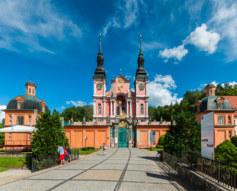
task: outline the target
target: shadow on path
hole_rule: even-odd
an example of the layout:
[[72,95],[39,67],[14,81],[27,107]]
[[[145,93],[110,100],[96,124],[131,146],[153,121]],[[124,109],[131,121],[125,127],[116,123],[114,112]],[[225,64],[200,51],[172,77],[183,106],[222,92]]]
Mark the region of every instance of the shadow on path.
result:
[[176,180],[172,177],[168,175],[160,174],[153,173],[149,172],[146,172],[146,175],[150,177],[161,179],[171,181],[173,180],[174,181]]

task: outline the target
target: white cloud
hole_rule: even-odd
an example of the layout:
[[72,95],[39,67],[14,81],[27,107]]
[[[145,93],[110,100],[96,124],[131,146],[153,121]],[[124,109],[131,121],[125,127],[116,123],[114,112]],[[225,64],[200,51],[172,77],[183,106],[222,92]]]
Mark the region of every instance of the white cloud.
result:
[[126,29],[130,27],[136,23],[137,21],[139,11],[141,5],[144,9],[145,5],[144,2],[141,0],[123,0],[120,5],[117,6],[118,8],[115,12],[114,16],[111,17],[104,26],[102,30],[103,37],[104,36],[105,36],[111,28],[124,29]]
[[183,60],[181,59],[188,54],[188,49],[184,47],[186,46],[184,45],[191,44],[198,48],[211,54],[215,52],[217,48],[217,46],[220,40],[220,35],[216,32],[209,30],[208,32],[208,28],[206,24],[201,24],[203,25],[199,26],[185,38],[182,44],[176,47],[172,48],[167,48],[159,52],[161,57],[166,59],[165,61],[172,58],[177,60],[179,61]]
[[214,53],[216,51],[218,43],[220,39],[220,35],[217,33],[213,31],[208,31],[208,28],[206,24],[202,24],[202,25],[198,27],[192,32],[190,34],[185,40],[185,43],[189,43],[209,53],[210,54]]
[[2,123],[2,121],[5,117],[5,112],[2,110],[6,109],[6,105],[0,105],[0,123]]
[[237,82],[235,81],[230,81],[232,82],[228,82],[228,85],[232,86],[236,86],[237,84]]
[[73,22],[58,11],[55,8],[51,3],[51,1],[44,0],[40,1],[23,0],[19,1],[3,0],[0,3],[0,48],[2,48],[15,51],[19,50],[19,45],[26,45],[28,50],[42,51],[50,53],[53,53],[53,51],[46,48],[40,42],[41,38],[45,39],[50,38],[56,40],[62,40],[68,35],[75,37],[81,36],[81,31],[79,27]]
[[185,45],[181,45],[176,47],[168,49],[167,48],[159,52],[160,56],[163,58],[168,59],[172,58],[177,60],[180,61],[181,61],[183,57],[187,54],[188,54],[188,50],[183,46]]
[[235,0],[228,0],[230,1],[222,0],[213,0],[211,1],[213,6],[212,16],[209,22],[212,27],[220,33],[222,37],[224,42],[223,44],[223,48],[229,62],[237,59],[237,50],[236,52],[237,46],[237,1]]
[[156,75],[153,81],[149,81],[147,85],[147,89],[149,97],[149,104],[153,106],[160,106],[169,105],[172,103],[180,102],[181,100],[181,98],[179,98],[178,99],[177,94],[171,92],[176,88],[176,84],[171,75]]
[[76,106],[74,107],[78,107],[87,105],[89,104],[83,101],[77,100],[79,101],[71,100],[70,101],[66,101],[66,104]]
[[159,42],[155,41],[150,41],[152,42],[143,42],[142,47],[144,51],[154,50],[155,49],[162,48],[163,46],[164,45]]

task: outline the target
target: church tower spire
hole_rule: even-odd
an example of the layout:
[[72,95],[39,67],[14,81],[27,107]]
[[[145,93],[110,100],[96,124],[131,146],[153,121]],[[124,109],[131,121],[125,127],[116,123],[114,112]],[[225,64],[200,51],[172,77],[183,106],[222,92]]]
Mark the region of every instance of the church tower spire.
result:
[[142,36],[140,33],[140,38],[139,51],[137,63],[138,63],[138,67],[136,71],[136,78],[138,78],[146,80],[147,78],[147,74],[144,68],[144,58],[142,50]]
[[136,102],[135,109],[135,114],[137,119],[141,121],[148,121],[149,118],[148,113],[148,105],[147,86],[147,74],[144,68],[144,58],[142,50],[142,36],[140,33],[140,38],[139,51],[137,63],[138,64],[136,72],[135,83],[134,81],[135,91],[135,100],[136,98],[135,104]]
[[102,50],[102,36],[103,35],[99,34],[99,49],[97,55],[97,65],[96,69],[94,73],[94,79],[104,79],[106,77],[104,68],[103,66],[104,62],[104,58]]

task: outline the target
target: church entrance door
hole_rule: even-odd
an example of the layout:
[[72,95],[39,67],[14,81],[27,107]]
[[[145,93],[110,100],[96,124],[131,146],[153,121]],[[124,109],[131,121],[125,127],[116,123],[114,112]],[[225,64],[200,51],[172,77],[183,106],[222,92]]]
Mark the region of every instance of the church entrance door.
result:
[[121,148],[128,147],[127,132],[127,128],[118,128],[118,147]]

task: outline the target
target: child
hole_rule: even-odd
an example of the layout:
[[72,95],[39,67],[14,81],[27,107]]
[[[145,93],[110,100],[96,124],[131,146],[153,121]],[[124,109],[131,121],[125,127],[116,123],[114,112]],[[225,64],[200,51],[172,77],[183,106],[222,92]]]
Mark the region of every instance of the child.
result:
[[60,164],[63,165],[64,163],[64,150],[62,146],[58,145],[58,149],[57,150],[59,154],[59,156]]

